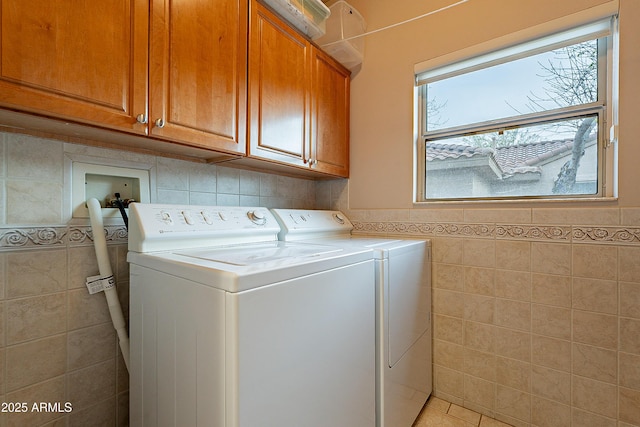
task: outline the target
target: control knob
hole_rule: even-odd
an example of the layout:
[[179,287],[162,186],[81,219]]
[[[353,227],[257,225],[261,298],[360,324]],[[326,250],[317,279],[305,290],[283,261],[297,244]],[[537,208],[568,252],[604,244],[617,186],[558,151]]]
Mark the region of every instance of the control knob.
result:
[[248,218],[254,223],[258,225],[263,225],[266,223],[267,219],[263,211],[255,210],[253,211],[249,211],[247,214]]

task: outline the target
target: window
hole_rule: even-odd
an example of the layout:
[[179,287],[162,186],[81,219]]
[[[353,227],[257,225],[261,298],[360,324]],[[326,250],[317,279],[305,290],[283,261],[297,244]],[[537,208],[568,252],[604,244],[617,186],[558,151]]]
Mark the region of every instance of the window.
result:
[[615,77],[614,56],[617,45],[614,41],[615,18],[607,19],[481,55],[423,70],[416,74],[419,120],[416,199],[420,201],[442,200],[603,197],[612,195],[613,159],[609,135],[614,122]]

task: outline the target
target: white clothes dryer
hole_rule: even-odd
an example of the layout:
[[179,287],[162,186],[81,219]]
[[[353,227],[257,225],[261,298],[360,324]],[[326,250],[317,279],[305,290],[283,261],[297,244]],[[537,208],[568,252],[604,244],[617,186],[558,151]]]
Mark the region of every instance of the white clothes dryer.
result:
[[377,332],[376,367],[376,426],[381,427],[411,427],[432,391],[431,312],[431,258],[430,241],[424,240],[379,238],[352,234],[353,225],[341,211],[283,209],[272,209],[281,227],[280,241],[311,243],[338,246],[344,248],[364,247],[372,249],[375,262]]
[[267,208],[253,208],[134,204],[130,205],[129,227],[131,372],[130,377],[130,426],[284,427],[375,426],[375,298],[373,262],[370,249],[281,242],[277,240],[278,224]]

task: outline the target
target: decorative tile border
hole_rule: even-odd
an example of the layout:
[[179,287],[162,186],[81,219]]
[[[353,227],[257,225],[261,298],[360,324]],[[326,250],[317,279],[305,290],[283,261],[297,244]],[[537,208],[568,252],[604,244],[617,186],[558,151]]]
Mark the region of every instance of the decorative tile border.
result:
[[[93,236],[91,227],[87,226],[43,226],[41,227],[22,227],[0,228],[0,252],[20,250],[47,249],[64,248],[68,246],[80,246],[93,244]],[[107,243],[127,243],[127,229],[122,226],[107,226],[104,230]]]
[[503,239],[536,240],[571,241],[571,226],[547,226],[525,225],[498,225],[496,228],[496,238]]
[[628,245],[640,245],[640,227],[609,227],[554,225],[488,224],[433,223],[393,222],[367,222],[353,221],[354,232],[365,234],[405,235],[431,237],[441,236],[458,237],[491,238],[506,240],[518,240],[575,243],[590,243]]
[[591,242],[617,244],[640,244],[640,228],[635,228],[629,227],[625,228],[617,227],[574,227],[572,234],[573,241],[586,242]]
[[[365,234],[400,235],[432,237],[466,237],[508,240],[519,240],[576,243],[590,243],[624,245],[640,245],[640,227],[580,226],[557,225],[553,226],[529,225],[485,224],[395,222],[367,222],[353,221],[354,232]],[[14,227],[0,228],[0,252],[21,250],[46,249],[93,245],[93,234],[90,226],[43,226],[41,227]],[[104,230],[107,242],[112,244],[127,243],[128,232],[124,226],[106,226]]]

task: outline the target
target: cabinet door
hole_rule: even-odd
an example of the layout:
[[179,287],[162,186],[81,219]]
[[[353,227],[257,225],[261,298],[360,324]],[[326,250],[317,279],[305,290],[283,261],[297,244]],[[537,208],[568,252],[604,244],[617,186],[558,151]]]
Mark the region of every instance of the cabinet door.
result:
[[1,33],[0,38],[0,106],[75,121],[142,133],[146,132],[146,125],[138,123],[135,118],[146,111],[147,54],[148,50],[148,0],[50,0],[0,0]]
[[244,153],[246,149],[246,128],[247,0],[152,0],[150,44],[150,107],[149,116],[152,135],[192,145],[235,153]]
[[349,131],[350,87],[350,72],[326,54],[317,48],[313,48],[313,68],[312,113],[312,146],[311,163],[314,170],[348,178],[349,170]]
[[309,131],[308,120],[310,72],[309,67],[309,42],[259,3],[254,0],[251,3],[250,28],[249,99],[250,104],[249,113],[250,133],[249,156],[261,158],[299,166],[306,166],[309,156],[308,149]]

